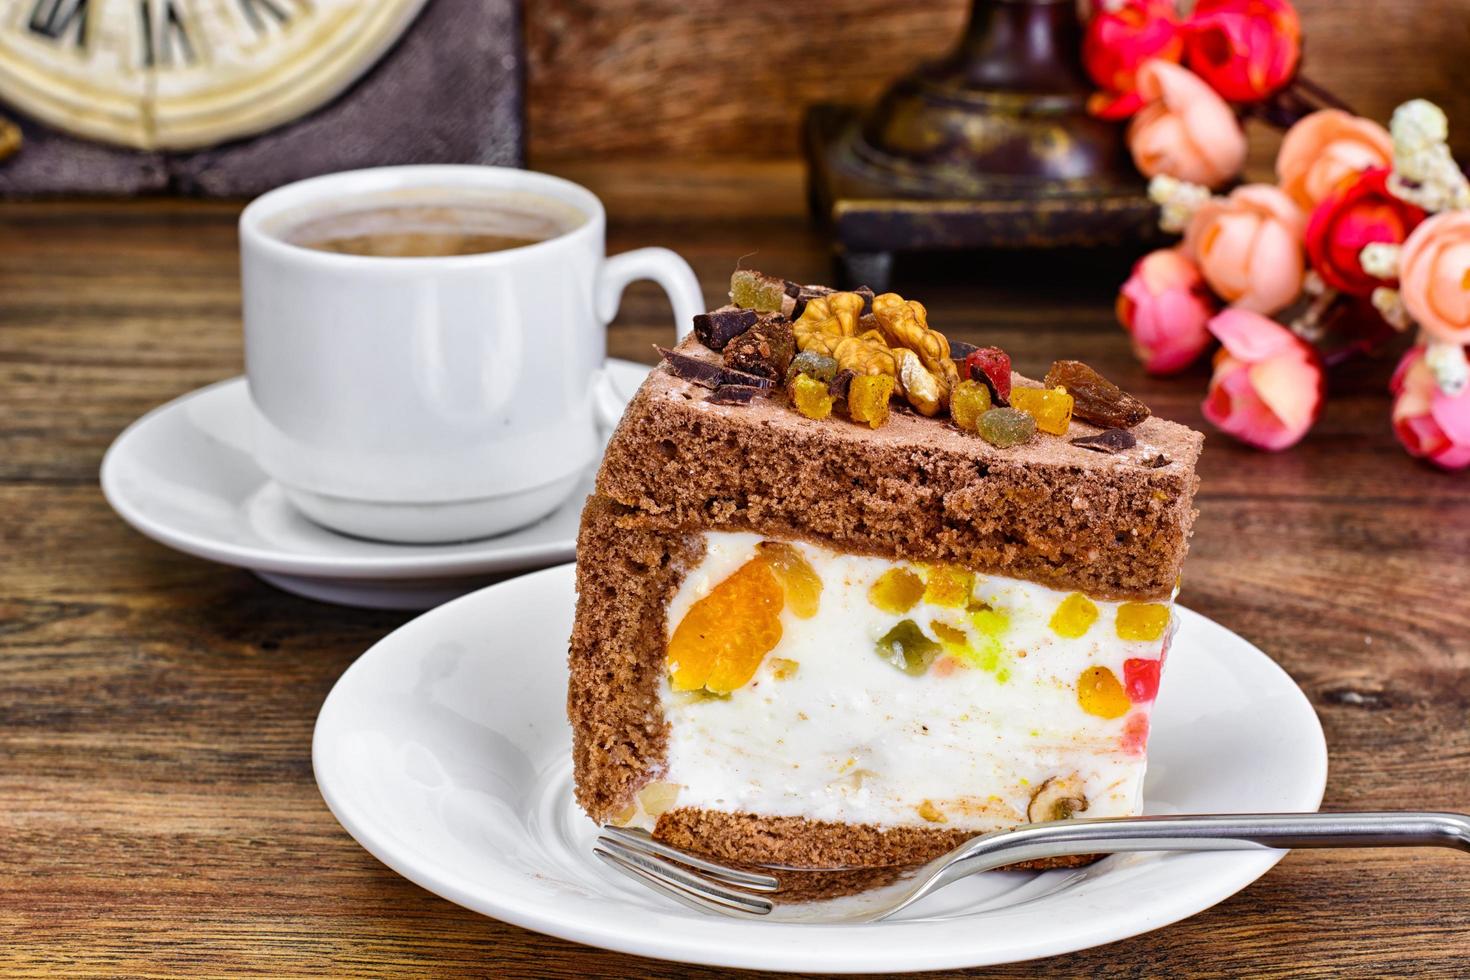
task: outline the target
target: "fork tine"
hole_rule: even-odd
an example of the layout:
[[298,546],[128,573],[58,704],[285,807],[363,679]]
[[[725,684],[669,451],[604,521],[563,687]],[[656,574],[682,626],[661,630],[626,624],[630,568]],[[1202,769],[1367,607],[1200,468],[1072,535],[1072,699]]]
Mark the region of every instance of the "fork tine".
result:
[[751,891],[767,893],[780,891],[780,884],[778,879],[770,875],[745,871],[729,867],[686,853],[657,841],[645,832],[604,825],[601,829],[602,839],[615,841],[634,851],[658,856],[703,872],[723,883]]
[[730,915],[759,917],[768,915],[774,907],[769,900],[732,889],[658,857],[629,849],[611,839],[601,839],[594,847],[594,852],[663,891],[682,899],[687,899],[707,911],[714,910]]
[[720,914],[735,917],[745,917],[750,914],[719,902],[694,894],[671,882],[638,867],[602,848],[594,846],[592,853],[610,867],[644,886],[661,893],[685,906],[705,914]]

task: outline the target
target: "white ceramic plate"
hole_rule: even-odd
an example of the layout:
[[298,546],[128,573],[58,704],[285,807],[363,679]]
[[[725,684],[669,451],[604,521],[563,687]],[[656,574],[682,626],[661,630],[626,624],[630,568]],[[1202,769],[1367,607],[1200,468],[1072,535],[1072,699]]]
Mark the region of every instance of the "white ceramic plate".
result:
[[[573,566],[565,565],[501,583],[441,607],[392,632],[349,667],[325,701],[314,732],[313,761],[321,794],[348,832],[391,869],[455,903],[527,928],[625,953],[718,966],[828,972],[882,972],[966,967],[1021,960],[1081,949],[1156,929],[1208,908],[1265,874],[1285,852],[1118,855],[1078,871],[990,873],[953,885],[893,920],[867,926],[815,926],[743,921],[697,913],[636,885],[591,857],[595,828],[572,801],[569,730],[565,717],[566,644],[573,618]],[[1286,673],[1243,638],[1188,610],[1183,610],[1155,718],[1145,804],[1149,812],[1315,811],[1324,791],[1327,763],[1323,733],[1309,702]]]
[[[404,545],[369,541],[337,534],[302,517],[254,461],[249,450],[251,407],[245,379],[237,377],[189,393],[147,413],[124,430],[109,448],[101,468],[101,488],[112,507],[128,523],[147,536],[187,554],[248,569],[287,591],[342,604],[391,608],[428,608],[483,585],[489,575],[568,561],[573,557],[582,504],[591,490],[592,472],[563,507],[535,524],[498,537],[446,545]],[[614,359],[609,362],[608,375],[614,397],[629,400],[650,369],[646,366]]]

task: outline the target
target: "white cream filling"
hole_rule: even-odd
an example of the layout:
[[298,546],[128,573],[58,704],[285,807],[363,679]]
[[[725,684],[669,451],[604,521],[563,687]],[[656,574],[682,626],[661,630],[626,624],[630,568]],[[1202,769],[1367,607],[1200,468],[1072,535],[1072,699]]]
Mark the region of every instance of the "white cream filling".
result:
[[[1024,822],[1034,793],[1048,778],[1074,777],[1087,800],[1087,818],[1139,813],[1145,758],[1136,737],[1152,703],[1131,703],[1126,714],[1110,719],[1087,713],[1078,701],[1078,677],[1090,667],[1105,667],[1122,683],[1128,658],[1158,659],[1167,640],[1122,640],[1114,629],[1119,603],[1094,600],[1099,616],[1080,639],[1059,637],[1048,624],[1067,593],[1020,580],[976,574],[973,597],[1004,615],[1009,625],[985,635],[966,610],[920,603],[901,615],[880,610],[869,599],[869,589],[894,563],[794,542],[824,583],[817,613],[810,619],[797,619],[788,604],[781,614],[782,637],[748,683],[722,698],[674,691],[665,675],[661,703],[670,728],[667,770],[657,778],[678,785],[677,806],[867,824],[988,830]],[[687,574],[667,611],[670,636],[692,605],[756,554],[759,535],[710,532],[704,560]],[[912,620],[933,640],[935,620],[966,629],[975,641],[967,648],[953,647],[921,676],[909,676],[878,655],[875,642],[903,619]],[[779,680],[780,661],[796,661],[796,671]],[[640,807],[634,823],[651,821]]]

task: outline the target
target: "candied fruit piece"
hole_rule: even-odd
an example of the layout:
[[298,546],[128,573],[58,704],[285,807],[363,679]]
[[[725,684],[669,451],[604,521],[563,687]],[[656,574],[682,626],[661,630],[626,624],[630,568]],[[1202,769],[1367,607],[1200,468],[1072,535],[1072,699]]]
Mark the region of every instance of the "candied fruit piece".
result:
[[1012,406],[1035,418],[1038,430],[1055,435],[1065,435],[1068,429],[1073,411],[1074,398],[1065,390],[1060,388],[1041,389],[1032,388],[1018,388],[1012,391],[1010,399]]
[[733,303],[737,306],[762,312],[778,312],[782,310],[785,285],[783,280],[752,270],[738,270],[732,273],[730,295]]
[[1167,606],[1157,603],[1139,603],[1127,602],[1118,607],[1115,625],[1117,636],[1123,640],[1146,641],[1156,641],[1162,636],[1168,623],[1170,614]]
[[791,659],[777,657],[773,657],[768,660],[775,680],[786,680],[796,676],[799,669],[799,662]]
[[905,619],[898,623],[876,642],[876,652],[888,663],[912,676],[922,676],[941,652],[941,645],[925,635],[913,620]]
[[1084,636],[1099,616],[1098,607],[1087,597],[1079,592],[1073,592],[1065,597],[1050,620],[1050,629],[1063,638],[1076,639]]
[[907,612],[923,597],[925,590],[924,584],[917,574],[906,568],[892,568],[882,574],[870,588],[868,595],[870,603],[881,610],[895,614],[901,614]]
[[889,402],[895,387],[895,379],[891,376],[879,374],[856,376],[852,378],[847,390],[848,412],[853,421],[866,423],[873,429],[879,428],[887,422],[889,415]]
[[996,347],[986,347],[977,349],[966,356],[964,375],[968,378],[986,385],[989,389],[995,403],[1002,406],[1006,404],[1011,392],[1011,362],[1008,354]]
[[675,691],[691,691],[703,688],[717,694],[726,694],[750,681],[765,655],[775,647],[783,634],[779,616],[784,603],[784,590],[764,557],[757,557],[746,563],[689,608],[669,641],[666,660]]
[[818,420],[827,418],[831,413],[835,399],[829,394],[827,384],[807,375],[801,374],[794,378],[789,388],[793,402],[797,410],[805,417]]
[[918,815],[927,822],[934,823],[948,823],[947,818],[943,812],[931,801],[927,799],[919,804],[917,808]]
[[838,371],[838,362],[833,358],[815,351],[802,351],[794,356],[788,366],[784,382],[790,384],[798,375],[805,375],[826,384],[833,381]]
[[924,601],[933,605],[960,608],[966,607],[971,600],[974,584],[974,573],[960,566],[947,564],[930,566],[927,570],[928,576],[923,597]]
[[1106,667],[1095,666],[1082,670],[1077,683],[1077,696],[1080,707],[1089,714],[1108,719],[1120,718],[1130,710],[1131,702],[1115,674]]
[[681,788],[679,784],[668,782],[651,782],[637,792],[638,803],[649,816],[656,817],[673,808]]
[[1140,423],[1151,414],[1147,406],[1105,378],[1085,363],[1073,360],[1059,360],[1054,362],[1045,377],[1047,387],[1063,386],[1075,399],[1074,414],[1080,419],[1103,427],[1130,428]]
[[973,380],[965,380],[956,385],[951,394],[951,414],[957,426],[966,431],[977,432],[979,418],[993,406],[989,388],[985,385]]
[[1028,442],[1036,432],[1036,421],[1031,415],[1013,408],[992,408],[980,417],[977,427],[978,434],[988,442],[999,448],[1008,448]]
[[620,827],[625,826],[634,819],[637,814],[637,804],[631,804],[610,816],[609,821],[612,825]]
[[941,642],[947,645],[968,646],[968,636],[964,630],[940,621],[933,621],[930,626]]
[[1156,659],[1130,658],[1124,661],[1124,685],[1130,700],[1136,703],[1145,703],[1155,700],[1159,686],[1161,661]]
[[757,546],[758,553],[766,559],[784,589],[786,603],[797,618],[808,619],[815,615],[818,610],[823,583],[811,565],[799,550],[788,542],[764,541]]
[[1133,755],[1142,755],[1146,750],[1150,726],[1149,718],[1146,712],[1139,711],[1130,716],[1124,724],[1124,730],[1119,740],[1120,747],[1126,752]]

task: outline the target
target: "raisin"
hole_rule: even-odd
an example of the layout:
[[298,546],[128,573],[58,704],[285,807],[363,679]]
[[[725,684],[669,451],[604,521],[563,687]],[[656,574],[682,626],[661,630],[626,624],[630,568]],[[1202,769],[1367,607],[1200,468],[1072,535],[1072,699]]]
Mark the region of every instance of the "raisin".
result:
[[999,448],[1008,448],[1028,442],[1036,434],[1036,421],[1031,415],[1013,408],[993,408],[981,416],[976,429],[980,436],[993,445]]
[[746,563],[689,608],[670,638],[665,658],[674,691],[707,690],[716,694],[727,694],[749,682],[767,653],[774,649],[782,635],[780,616],[785,600],[785,592],[766,559],[758,557]]
[[1053,363],[1045,378],[1045,384],[1049,387],[1062,386],[1075,400],[1073,412],[1077,418],[1103,427],[1130,428],[1147,419],[1151,413],[1148,407],[1105,378],[1085,363],[1073,360],[1058,360]]

